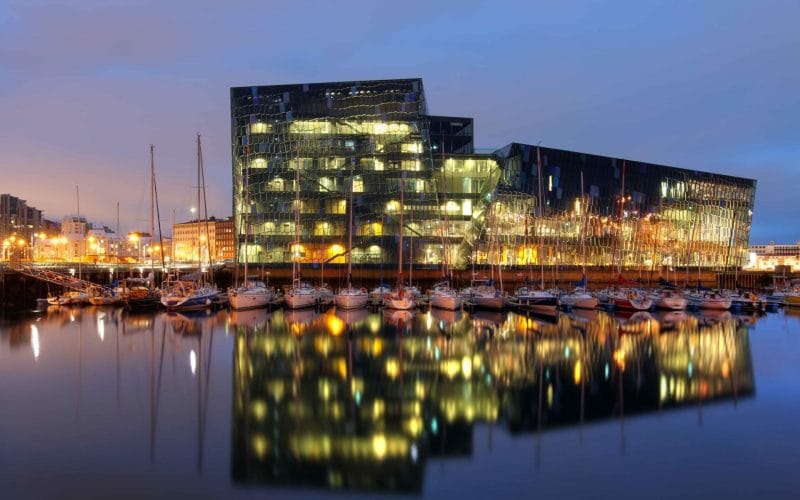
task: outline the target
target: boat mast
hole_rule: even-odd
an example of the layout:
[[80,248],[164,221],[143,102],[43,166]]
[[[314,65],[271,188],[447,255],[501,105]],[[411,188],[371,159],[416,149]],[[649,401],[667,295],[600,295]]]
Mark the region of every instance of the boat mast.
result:
[[155,231],[155,216],[154,212],[155,196],[155,185],[154,162],[154,145],[150,143],[150,219],[150,250],[149,252],[151,264],[151,272],[154,272],[154,262],[153,247]]
[[[80,204],[79,187],[77,184],[76,187],[77,215],[77,222],[79,228],[80,226]],[[80,255],[78,264],[78,278],[82,280],[82,263],[83,255]],[[86,252],[86,236],[84,231],[81,231],[83,243],[79,248],[82,248],[82,253],[85,254]]]
[[[244,252],[243,256],[244,262],[244,277],[242,282],[246,288],[247,287],[248,279],[248,240],[249,220],[250,204],[249,181],[249,164],[245,171],[243,182],[244,195],[242,217],[242,221],[244,241]],[[236,268],[238,272],[238,263]],[[239,253],[237,251],[237,259]]]
[[[355,158],[352,158],[350,165],[350,188],[348,206],[349,215],[348,226],[347,268],[347,287],[349,291],[352,290],[351,276],[352,272],[352,244],[353,222],[353,213],[354,209],[353,204],[354,170]],[[323,254],[323,264],[324,262],[324,252]]]
[[119,220],[119,201],[116,204],[116,238],[117,242],[115,246],[115,262],[118,262],[119,252],[119,242],[120,236],[119,232],[120,230],[119,225],[120,227]]
[[402,262],[403,258],[403,235],[404,213],[404,207],[405,171],[401,171],[400,188],[400,202],[399,227],[398,260],[398,297],[403,298],[403,280],[402,276],[403,270]]
[[537,167],[538,187],[539,223],[539,254],[541,276],[540,277],[540,286],[541,290],[544,290],[544,270],[543,247],[543,229],[542,225],[544,217],[544,212],[542,192],[542,182],[541,161],[540,148],[537,144],[536,155],[537,153]]
[[292,259],[293,263],[292,272],[293,284],[299,280],[299,262],[295,253],[299,253],[298,249],[300,236],[299,232],[300,216],[300,172],[299,143],[295,149],[296,154],[295,157],[296,160],[295,165],[295,199],[294,203],[295,219],[295,235],[292,251]]
[[586,274],[586,252],[585,239],[586,223],[588,219],[588,215],[587,211],[588,209],[584,194],[584,180],[583,171],[581,171],[580,178],[581,202],[582,218],[583,222],[581,225],[581,237],[582,271],[584,284],[584,288],[586,288],[585,284]]
[[199,178],[201,182],[199,184],[199,189],[202,189],[202,195],[204,218],[205,242],[209,263],[209,272],[211,272],[212,264],[212,257],[209,236],[209,223],[208,216],[207,199],[205,189],[204,168],[201,143],[200,140],[200,134],[197,135],[198,147],[198,158]]

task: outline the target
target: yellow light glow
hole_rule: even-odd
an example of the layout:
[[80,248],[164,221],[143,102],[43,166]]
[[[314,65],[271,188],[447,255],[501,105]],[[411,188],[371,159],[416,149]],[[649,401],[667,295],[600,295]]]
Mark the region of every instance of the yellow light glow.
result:
[[472,361],[470,357],[466,356],[462,359],[461,367],[461,371],[465,378],[469,378],[472,373]]
[[346,326],[344,322],[334,314],[331,313],[324,316],[324,323],[329,333],[333,336],[337,336],[341,335],[344,331]]
[[573,371],[573,375],[574,383],[579,385],[582,379],[582,364],[580,360],[575,363]]
[[375,456],[378,460],[382,460],[386,456],[387,448],[387,442],[385,437],[382,434],[373,436],[372,441],[372,448]]
[[386,362],[386,372],[389,377],[394,378],[398,377],[399,371],[399,364],[397,360],[393,358],[389,358]]

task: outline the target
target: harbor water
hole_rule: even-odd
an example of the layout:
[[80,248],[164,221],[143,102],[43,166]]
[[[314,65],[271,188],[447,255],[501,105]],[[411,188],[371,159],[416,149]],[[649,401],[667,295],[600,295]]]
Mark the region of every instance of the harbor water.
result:
[[158,312],[133,314],[117,308],[61,308],[4,318],[0,324],[0,497],[5,498],[315,498],[319,497],[500,498],[796,498],[800,460],[800,313],[781,309],[759,316],[718,313],[640,313],[625,316],[599,311],[564,313],[550,319],[510,313],[343,311],[204,312],[194,315]]

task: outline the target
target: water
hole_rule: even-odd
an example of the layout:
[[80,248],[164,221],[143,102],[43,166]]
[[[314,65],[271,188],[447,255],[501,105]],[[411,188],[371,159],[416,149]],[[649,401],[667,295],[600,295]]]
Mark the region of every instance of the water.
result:
[[335,312],[221,312],[191,316],[164,313],[132,314],[113,309],[83,308],[51,311],[6,321],[0,325],[0,489],[3,498],[277,497],[284,498],[398,493],[411,497],[482,497],[605,498],[796,497],[800,411],[800,317],[788,310],[753,318],[720,314],[640,314],[624,318],[597,312],[560,316],[556,322],[510,314]]

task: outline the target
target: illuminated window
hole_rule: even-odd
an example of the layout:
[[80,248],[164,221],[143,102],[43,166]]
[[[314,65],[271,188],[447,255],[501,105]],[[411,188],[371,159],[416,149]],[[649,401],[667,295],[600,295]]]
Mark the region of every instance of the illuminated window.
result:
[[363,192],[364,188],[364,185],[363,180],[361,176],[355,176],[353,180],[353,192]]
[[266,159],[262,158],[255,158],[250,162],[249,167],[252,169],[263,169],[267,167],[267,164]]
[[262,122],[256,122],[251,124],[250,125],[250,134],[264,134],[268,133],[271,129],[270,125],[266,123]]

